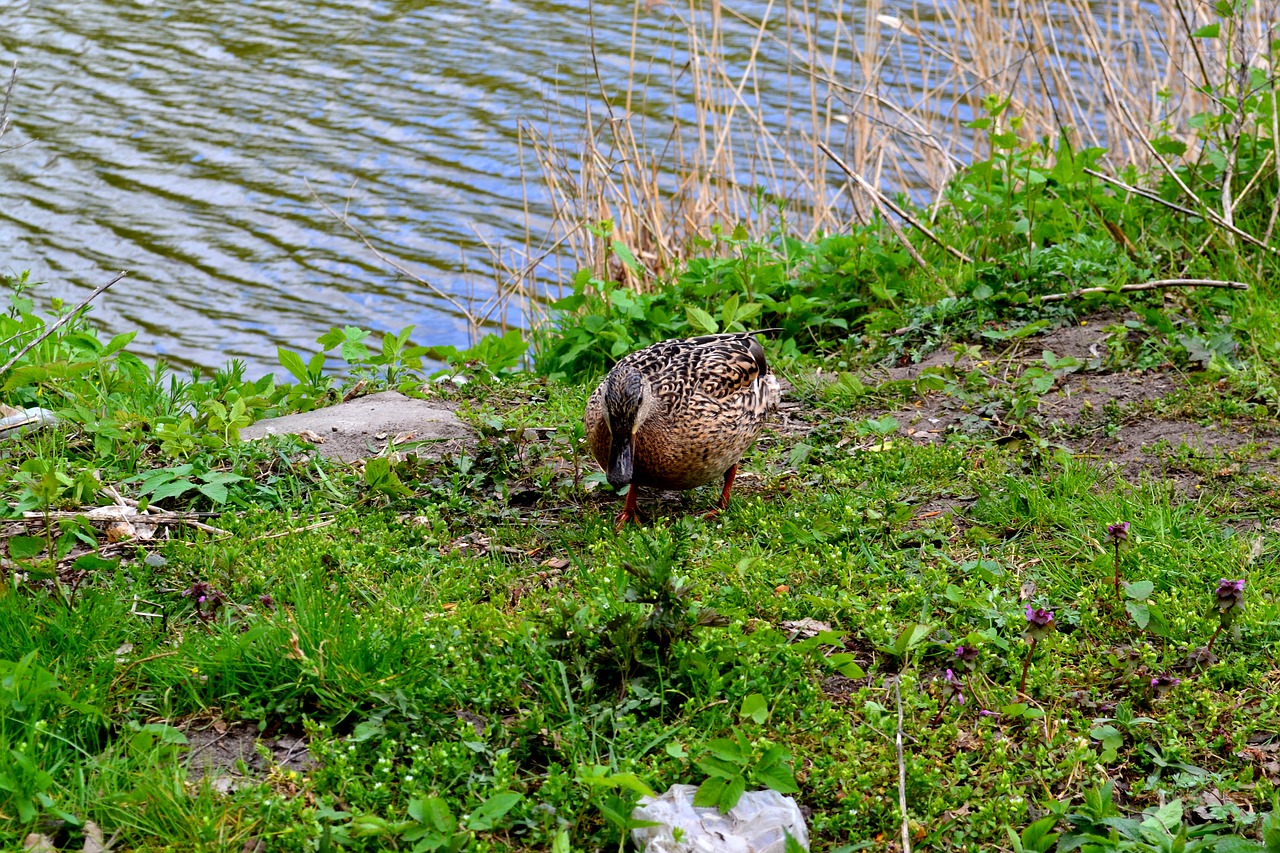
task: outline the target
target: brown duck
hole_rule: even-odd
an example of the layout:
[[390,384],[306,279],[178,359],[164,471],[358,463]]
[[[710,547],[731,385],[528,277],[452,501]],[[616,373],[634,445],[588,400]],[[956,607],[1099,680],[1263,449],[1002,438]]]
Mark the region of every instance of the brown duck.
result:
[[630,484],[624,509],[616,518],[618,528],[636,517],[636,486],[685,490],[723,479],[723,492],[717,509],[707,514],[709,518],[727,506],[739,461],[758,436],[768,412],[777,406],[778,384],[766,362],[764,350],[752,331],[664,341],[627,355],[618,362],[588,400],[584,417],[587,440],[594,456],[615,488]]

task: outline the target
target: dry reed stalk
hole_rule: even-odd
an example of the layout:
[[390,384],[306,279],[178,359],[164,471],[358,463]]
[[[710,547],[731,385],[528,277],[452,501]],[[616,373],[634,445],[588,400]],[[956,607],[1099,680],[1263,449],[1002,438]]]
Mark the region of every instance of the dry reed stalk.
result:
[[[526,125],[524,137],[548,207],[551,233],[540,246],[559,246],[594,275],[643,290],[699,249],[693,238],[714,242],[713,225],[746,224],[754,237],[765,237],[776,222],[753,206],[756,185],[786,204],[788,229],[800,238],[844,230],[851,221],[869,222],[880,199],[853,190],[851,179],[831,167],[820,147],[827,145],[874,187],[894,187],[938,208],[944,188],[963,164],[989,155],[990,132],[971,128],[988,95],[1009,101],[991,131],[1014,132],[1027,145],[1062,135],[1075,147],[1104,146],[1106,169],[1174,170],[1150,143],[1151,135],[1168,134],[1187,144],[1186,160],[1200,158],[1206,141],[1192,131],[1192,116],[1222,110],[1221,96],[1246,95],[1247,75],[1229,73],[1230,63],[1245,68],[1258,62],[1280,0],[1260,1],[1231,21],[1231,34],[1215,40],[1190,36],[1213,17],[1207,0],[993,0],[989,3],[920,2],[889,7],[880,0],[758,0],[751,12],[717,0],[689,0],[673,12],[653,12],[640,0],[633,8],[627,80],[612,93],[593,62],[596,90],[582,116],[555,115],[542,128]],[[1219,209],[1209,211],[1188,185],[1183,203],[1236,237],[1267,243],[1280,215],[1278,202],[1263,240],[1241,236],[1233,221],[1239,198],[1228,190]],[[535,294],[551,260],[528,241],[515,273],[525,293]],[[611,257],[610,240],[626,244],[652,275],[639,279]],[[1224,127],[1213,144],[1230,152],[1252,128],[1245,117]],[[581,226],[613,219],[613,233],[604,239]],[[1260,168],[1236,181],[1250,187],[1271,174]],[[1279,125],[1272,137],[1280,156]]]

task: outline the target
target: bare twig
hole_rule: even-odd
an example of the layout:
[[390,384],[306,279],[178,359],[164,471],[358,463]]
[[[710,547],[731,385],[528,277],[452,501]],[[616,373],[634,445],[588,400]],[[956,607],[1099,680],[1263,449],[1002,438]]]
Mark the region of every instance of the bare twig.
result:
[[902,853],[911,853],[909,818],[906,796],[906,775],[904,754],[903,715],[903,708],[901,694],[901,674],[895,681],[895,690],[897,706],[897,725],[895,741],[897,758],[899,807],[901,816],[901,831]]
[[22,357],[72,319],[95,298],[125,277],[129,271],[122,271],[114,278],[105,284],[99,286],[69,312],[44,329],[42,333],[20,350],[6,363],[0,369],[0,375],[7,373]]
[[935,235],[932,230],[904,210],[853,170],[823,142],[819,141],[818,146],[823,152],[829,158],[856,183],[870,195],[877,206],[883,204],[923,234],[934,243],[964,263],[972,263],[972,259],[963,252],[948,245]]
[[144,524],[184,524],[214,535],[229,537],[231,533],[196,520],[195,516],[212,516],[216,513],[188,513],[162,512],[154,514],[145,514],[94,517],[87,512],[29,512],[23,512],[23,519],[29,521],[80,518],[87,518],[91,521],[108,522],[123,521],[136,522]]
[[322,208],[357,237],[375,257],[398,272],[429,289],[433,294],[447,302],[474,327],[477,323],[473,313],[466,308],[458,298],[418,275],[380,250],[357,228],[351,223],[345,210],[340,214],[323,200],[308,181],[304,181],[313,198]]
[[1166,279],[1140,283],[1121,285],[1118,289],[1105,286],[1082,288],[1068,292],[1043,296],[1040,300],[1044,303],[1059,302],[1089,294],[1115,292],[1132,292],[1153,290],[1176,287],[1192,287],[1222,288],[1238,290],[1249,290],[1249,285],[1243,282],[1205,279]]
[[5,89],[3,101],[0,105],[0,137],[2,137],[8,128],[9,122],[9,108],[12,92],[16,82],[18,64],[15,59],[12,69],[9,81]]
[[1083,172],[1107,183],[1111,184],[1128,192],[1142,197],[1189,216],[1203,217],[1203,213],[1167,200],[1151,191],[1133,186],[1108,175],[1086,167]]
[[262,535],[246,540],[248,542],[254,542],[275,539],[311,531],[323,528],[332,524],[338,519],[335,515],[334,517],[326,518],[311,524],[298,528],[293,528]]

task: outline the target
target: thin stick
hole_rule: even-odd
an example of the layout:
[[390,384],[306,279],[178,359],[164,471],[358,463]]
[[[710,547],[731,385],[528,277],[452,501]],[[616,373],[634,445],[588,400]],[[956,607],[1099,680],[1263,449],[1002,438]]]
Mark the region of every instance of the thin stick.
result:
[[5,89],[3,102],[0,106],[0,138],[5,134],[9,124],[9,108],[12,92],[16,82],[18,63],[16,59],[13,64],[8,84]]
[[1089,294],[1115,292],[1127,292],[1146,291],[1174,287],[1198,287],[1221,288],[1240,290],[1249,290],[1249,285],[1243,282],[1220,280],[1198,279],[1166,279],[1140,283],[1123,285],[1118,288],[1103,286],[1083,288],[1065,293],[1052,294],[1041,297],[1042,303],[1059,302]]
[[[46,519],[85,518],[91,521],[107,522],[124,521],[129,523],[154,524],[183,524],[208,533],[224,537],[231,537],[231,533],[196,520],[191,514],[169,513],[96,518],[84,512],[52,512],[48,513],[24,512],[23,516],[26,521],[34,521]],[[214,516],[214,513],[202,513],[201,515]]]
[[895,682],[898,720],[895,739],[898,769],[898,789],[901,818],[902,853],[911,853],[909,821],[906,796],[906,776],[904,754],[903,719],[903,709],[901,695],[901,674]]
[[73,309],[44,330],[41,334],[23,348],[0,368],[0,375],[4,374],[32,349],[59,329],[74,317],[96,297],[128,275],[128,271],[122,271],[114,278],[105,284],[98,287],[92,292]]
[[435,295],[449,303],[474,326],[477,325],[473,314],[453,295],[418,275],[374,246],[367,236],[351,223],[346,212],[340,214],[321,198],[307,180],[303,181],[315,201],[328,213],[357,237],[375,257],[393,269],[427,288]]
[[1203,218],[1203,213],[1167,200],[1153,192],[1133,186],[1105,174],[1086,167],[1083,171],[1087,174],[1125,190],[1184,214]]
[[284,530],[262,535],[244,541],[248,542],[252,542],[275,539],[310,531],[316,530],[332,524],[338,519],[335,517],[331,517],[311,524],[303,527]]
[[882,203],[937,245],[964,263],[973,263],[972,259],[963,252],[948,245],[935,235],[932,230],[909,214],[852,169],[823,142],[819,141],[818,146],[829,158],[857,184],[871,195],[878,206]]

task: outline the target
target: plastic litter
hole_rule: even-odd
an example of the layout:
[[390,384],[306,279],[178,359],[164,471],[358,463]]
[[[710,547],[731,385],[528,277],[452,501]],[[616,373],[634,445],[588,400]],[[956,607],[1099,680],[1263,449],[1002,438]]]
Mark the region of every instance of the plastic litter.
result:
[[[643,853],[785,853],[787,831],[805,850],[809,849],[808,831],[802,813],[794,800],[771,789],[744,793],[737,805],[726,814],[713,807],[693,807],[693,800],[697,787],[690,785],[675,785],[656,798],[642,797],[632,815],[633,820],[652,821],[659,825],[634,828],[631,839]],[[672,830],[683,830],[679,842]]]
[[53,412],[43,408],[36,407],[21,410],[16,414],[0,418],[0,441],[16,437],[28,431],[46,425],[52,425],[57,423],[57,418]]

